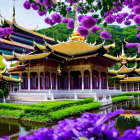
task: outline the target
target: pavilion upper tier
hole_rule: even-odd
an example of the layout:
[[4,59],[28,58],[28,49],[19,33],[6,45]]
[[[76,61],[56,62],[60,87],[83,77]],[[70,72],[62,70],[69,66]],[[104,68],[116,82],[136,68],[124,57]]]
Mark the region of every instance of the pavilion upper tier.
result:
[[36,32],[35,33],[35,28],[34,30],[30,30],[22,27],[17,24],[15,20],[14,20],[11,22],[5,19],[3,20],[5,21],[1,21],[1,26],[4,27],[12,27],[13,31],[11,35],[11,36],[1,38],[0,49],[0,55],[3,51],[3,53],[8,54],[12,54],[12,51],[14,51],[21,54],[21,52],[22,54],[24,50],[26,54],[27,53],[28,53],[32,51],[33,50],[33,46],[32,45],[34,40],[39,44],[43,45],[44,41],[44,40],[48,43],[52,45],[56,44],[56,43],[53,38],[48,37],[44,35],[40,34]]
[[[137,63],[138,61],[139,63],[140,59],[139,57],[138,59],[136,54],[134,57],[127,57],[125,53],[124,52],[124,47],[122,44],[122,53],[118,58],[119,62],[118,60],[118,65],[120,65],[120,66],[119,70],[116,70],[112,69],[114,70],[109,69],[108,72],[109,75],[111,76],[115,76],[120,79],[124,79],[127,75],[127,77],[134,76],[138,76],[140,72],[140,69],[137,69]],[[135,66],[131,68],[128,68],[128,63],[130,62],[134,62],[135,64]]]

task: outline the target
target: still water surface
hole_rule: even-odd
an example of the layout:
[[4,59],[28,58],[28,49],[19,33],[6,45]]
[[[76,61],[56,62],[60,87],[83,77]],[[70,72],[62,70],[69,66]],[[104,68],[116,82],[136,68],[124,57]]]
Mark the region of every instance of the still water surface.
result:
[[[28,134],[28,132],[32,130],[36,130],[40,128],[47,127],[51,127],[57,124],[58,123],[48,124],[39,124],[27,122],[23,122],[14,120],[0,119],[0,137],[5,135],[10,137],[11,140],[17,140],[19,136],[23,136],[27,134]],[[99,108],[101,109],[91,111],[89,112],[104,114],[111,112],[113,112],[121,108],[125,109],[126,110],[139,110],[140,108],[140,100],[131,100],[133,101],[128,101],[119,103],[112,105],[111,105],[104,107]],[[123,131],[130,128],[132,129],[136,127],[136,126],[140,126],[140,117],[136,116],[129,119],[124,117],[125,116],[119,116],[118,118],[114,118],[114,119],[116,122],[116,127],[120,132],[120,134],[123,134]]]

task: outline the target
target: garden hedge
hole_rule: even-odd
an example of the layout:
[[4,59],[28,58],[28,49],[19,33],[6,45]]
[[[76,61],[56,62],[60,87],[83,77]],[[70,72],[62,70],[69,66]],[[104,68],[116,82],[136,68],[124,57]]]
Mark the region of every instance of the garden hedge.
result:
[[116,97],[112,98],[112,101],[115,102],[122,101],[130,99],[128,96],[123,96],[119,97]]

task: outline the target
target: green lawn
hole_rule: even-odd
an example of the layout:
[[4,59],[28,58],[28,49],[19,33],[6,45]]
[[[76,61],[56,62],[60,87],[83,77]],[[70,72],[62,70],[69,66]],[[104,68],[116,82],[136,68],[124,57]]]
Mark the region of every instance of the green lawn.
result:
[[10,118],[15,119],[20,119],[28,121],[33,121],[40,122],[44,123],[54,121],[61,120],[72,115],[76,115],[83,112],[96,108],[100,107],[103,104],[99,102],[94,102],[94,99],[92,98],[87,98],[85,99],[69,101],[59,101],[47,102],[43,102],[38,104],[26,105],[21,105],[6,103],[0,103],[0,117]]

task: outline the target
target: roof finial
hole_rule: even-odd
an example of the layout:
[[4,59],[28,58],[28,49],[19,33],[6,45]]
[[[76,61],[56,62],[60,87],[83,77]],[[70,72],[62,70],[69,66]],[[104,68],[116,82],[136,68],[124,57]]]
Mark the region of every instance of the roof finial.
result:
[[17,24],[15,18],[15,0],[13,0],[13,17],[12,22],[13,24]]
[[77,14],[78,16],[77,11],[77,7],[78,7],[77,3],[74,3],[73,6],[73,8],[75,12],[75,24],[74,31],[72,32],[77,32],[79,24],[78,23],[78,19]]

